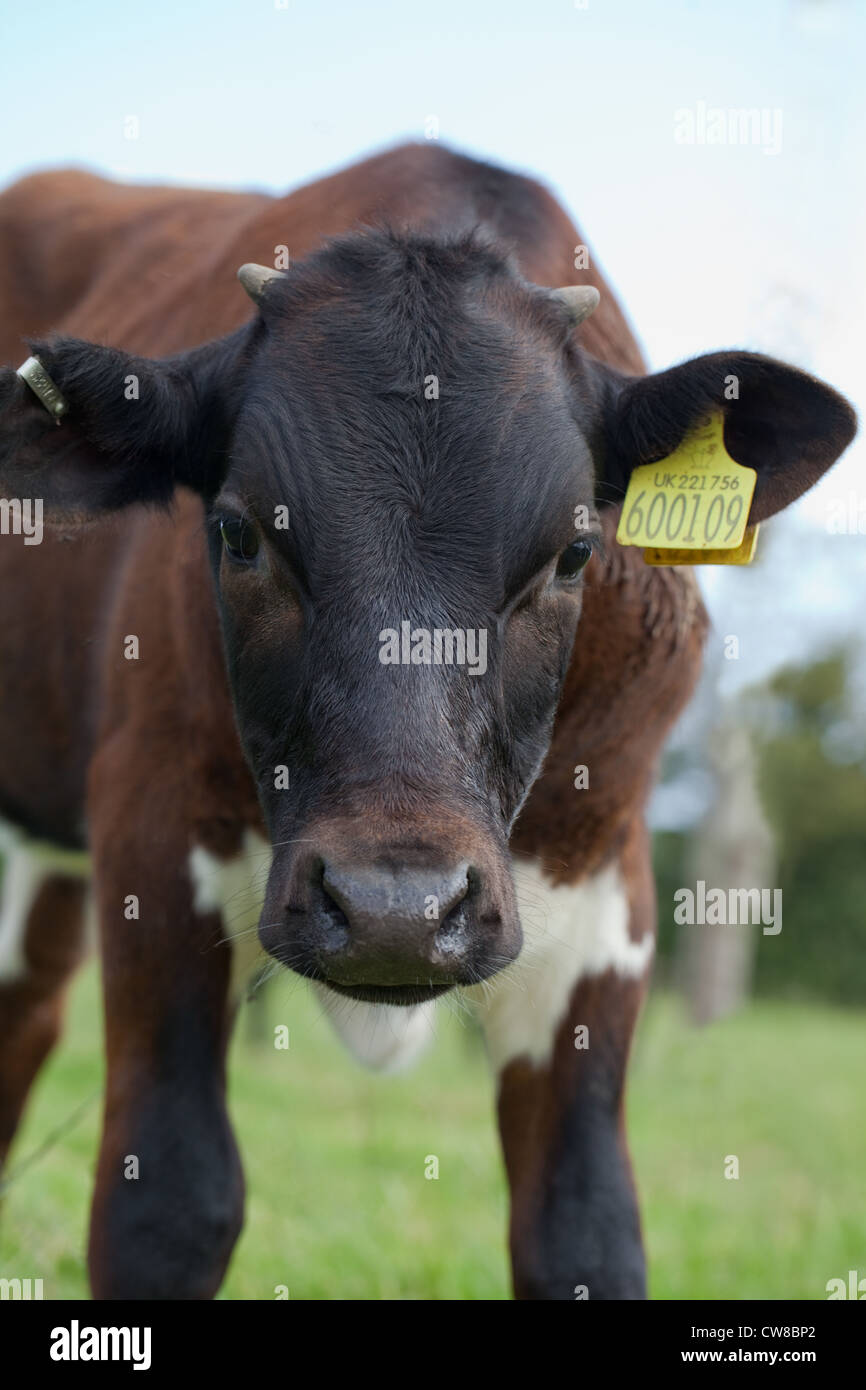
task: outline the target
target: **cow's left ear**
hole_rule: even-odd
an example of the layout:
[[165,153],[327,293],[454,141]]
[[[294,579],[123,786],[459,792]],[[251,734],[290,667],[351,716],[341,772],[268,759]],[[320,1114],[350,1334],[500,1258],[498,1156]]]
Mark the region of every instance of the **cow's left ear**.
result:
[[622,499],[632,468],[660,460],[673,452],[691,430],[712,410],[723,411],[725,445],[733,460],[756,470],[757,480],[749,518],[752,525],[780,511],[816,483],[850,443],[858,427],[854,410],[838,392],[808,374],[769,357],[747,352],[718,352],[696,358],[664,371],[642,377],[627,377],[593,360],[589,367],[600,406],[599,450],[602,457],[601,501]]
[[220,486],[233,382],[245,331],[166,360],[152,360],[65,336],[30,344],[33,359],[25,380],[12,368],[0,368],[0,491],[1,495],[42,499],[46,521],[75,522],[134,503],[166,503],[179,483],[209,496]]

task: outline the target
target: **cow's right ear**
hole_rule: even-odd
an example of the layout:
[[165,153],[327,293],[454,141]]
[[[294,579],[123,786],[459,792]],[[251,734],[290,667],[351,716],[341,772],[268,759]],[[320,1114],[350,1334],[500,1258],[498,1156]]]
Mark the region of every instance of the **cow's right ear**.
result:
[[[46,521],[76,522],[134,503],[166,504],[179,483],[210,497],[217,491],[224,471],[224,455],[247,328],[226,338],[168,359],[152,360],[65,336],[29,344],[38,364],[32,378],[43,398],[12,368],[0,368],[0,496],[42,499]],[[45,387],[46,377],[66,407],[58,418],[44,402],[52,403],[51,390]]]
[[755,470],[757,478],[749,519],[753,525],[777,513],[814,485],[847,447],[856,432],[857,420],[851,405],[827,384],[777,359],[745,351],[723,351],[703,355],[666,370],[641,377],[628,377],[601,363],[591,360],[588,367],[598,393],[602,465],[601,500],[620,501],[624,495],[632,469],[668,457],[702,418],[715,411],[722,413],[725,446],[732,459]]

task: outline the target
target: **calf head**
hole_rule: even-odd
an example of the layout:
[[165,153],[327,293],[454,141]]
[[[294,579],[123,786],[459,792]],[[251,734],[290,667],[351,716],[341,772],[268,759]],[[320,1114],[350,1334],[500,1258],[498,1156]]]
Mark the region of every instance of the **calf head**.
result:
[[[713,353],[656,375],[629,378],[584,354],[574,329],[598,296],[590,288],[557,292],[527,284],[498,250],[473,236],[448,242],[371,231],[334,242],[288,275],[245,266],[240,277],[258,306],[253,320],[231,336],[169,360],[153,361],[65,338],[30,345],[69,407],[59,426],[14,371],[0,373],[0,488],[9,496],[42,498],[47,511],[66,521],[136,503],[167,503],[178,484],[198,491],[206,509],[211,563],[239,732],[275,849],[259,934],[268,951],[291,968],[356,998],[407,1004],[485,978],[514,958],[522,943],[507,855],[511,827],[544,759],[580,618],[582,573],[598,543],[600,510],[622,498],[631,468],[667,455],[709,408],[723,409],[729,452],[759,472],[750,521],[776,513],[818,480],[855,432],[853,411],[832,389],[781,362],[746,352]],[[738,399],[725,399],[729,376],[739,378]]]

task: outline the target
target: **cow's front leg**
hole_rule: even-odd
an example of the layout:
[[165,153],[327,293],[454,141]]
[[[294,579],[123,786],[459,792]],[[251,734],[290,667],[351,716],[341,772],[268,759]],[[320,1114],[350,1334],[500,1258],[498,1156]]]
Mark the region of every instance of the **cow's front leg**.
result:
[[[243,1220],[243,1176],[225,1104],[225,1056],[231,1022],[231,950],[220,942],[225,930],[218,912],[196,910],[189,865],[189,833],[164,814],[161,819],[127,810],[102,829],[95,850],[102,939],[107,1048],[107,1091],[104,1127],[91,1220],[89,1263],[93,1296],[105,1299],[202,1299],[212,1297],[219,1287]],[[128,827],[146,824],[147,836]]]
[[481,990],[483,1022],[498,1083],[498,1117],[511,1194],[510,1242],[515,1296],[526,1299],[639,1299],[647,1296],[640,1224],[623,1125],[624,1079],[631,1037],[639,1009],[652,949],[652,891],[644,875],[639,901],[628,891],[618,863],[575,886],[553,887],[540,869],[525,864],[516,871],[526,945],[516,965]]

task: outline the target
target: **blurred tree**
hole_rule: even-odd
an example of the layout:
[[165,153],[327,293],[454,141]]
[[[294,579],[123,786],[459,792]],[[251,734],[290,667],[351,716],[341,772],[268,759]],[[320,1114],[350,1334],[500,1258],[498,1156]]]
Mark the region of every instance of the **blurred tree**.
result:
[[[755,784],[755,762],[751,733],[733,704],[711,733],[710,760],[716,783],[716,794],[695,835],[686,858],[690,868],[686,881],[692,888],[700,878],[708,888],[771,888],[774,869],[773,838],[762,809]],[[687,997],[693,1021],[703,1024],[736,1011],[750,994],[754,956],[761,927],[750,923],[715,925],[699,923],[680,927],[677,977]]]
[[[777,864],[773,885],[782,889],[783,927],[778,937],[755,932],[754,992],[848,1004],[866,1004],[866,713],[858,687],[858,673],[862,676],[862,650],[850,644],[804,666],[788,667],[738,698],[733,717],[752,740],[758,793],[774,838]],[[678,930],[673,923],[673,895],[677,887],[694,883],[696,876],[712,882],[704,840],[715,814],[710,809],[694,831],[667,831],[655,837],[655,862],[659,901],[659,961],[656,978],[682,985],[693,998],[695,966],[679,950]],[[747,886],[739,867],[726,880]],[[709,955],[698,973],[710,971]],[[731,987],[717,982],[720,993]],[[704,983],[703,992],[717,987]]]
[[[783,670],[769,684],[768,690],[776,711],[757,733],[760,749],[759,787],[778,843],[780,885],[783,892],[784,926],[778,942],[784,941],[784,950],[773,950],[774,938],[760,944],[755,981],[761,989],[832,998],[844,1003],[866,1002],[866,762],[861,711],[852,711],[851,652],[843,649],[804,668]],[[758,692],[758,708],[767,708]]]

